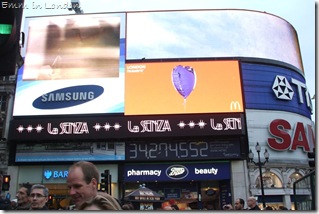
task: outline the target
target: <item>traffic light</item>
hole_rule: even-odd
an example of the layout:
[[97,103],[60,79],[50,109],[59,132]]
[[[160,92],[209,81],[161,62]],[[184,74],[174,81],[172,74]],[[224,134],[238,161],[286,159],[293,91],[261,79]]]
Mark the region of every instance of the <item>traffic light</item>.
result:
[[309,160],[308,163],[310,167],[314,168],[315,166],[315,149],[314,147],[313,152],[308,152],[308,156]]
[[53,198],[52,194],[51,196],[50,194],[48,197],[48,203],[51,204],[52,204]]
[[108,192],[108,181],[109,183],[108,179],[109,175],[109,170],[104,170],[103,174],[102,172],[101,175],[100,190],[107,192]]
[[11,179],[10,175],[3,175],[2,187],[2,191],[8,191],[10,187],[10,181]]
[[6,1],[0,0],[0,76],[14,75],[16,70],[17,59],[21,56],[20,53],[20,43],[19,45],[21,23],[23,8],[24,0],[16,0]]

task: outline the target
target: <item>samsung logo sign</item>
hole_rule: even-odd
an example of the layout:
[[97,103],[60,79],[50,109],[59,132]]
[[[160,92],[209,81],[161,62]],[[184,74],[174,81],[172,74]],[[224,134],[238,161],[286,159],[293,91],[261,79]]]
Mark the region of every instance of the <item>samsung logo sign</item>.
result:
[[103,87],[96,85],[83,85],[79,86],[74,86],[60,89],[44,94],[36,99],[33,103],[33,107],[37,108],[38,109],[56,109],[69,107],[79,105],[90,101],[95,99],[101,95],[104,91]]

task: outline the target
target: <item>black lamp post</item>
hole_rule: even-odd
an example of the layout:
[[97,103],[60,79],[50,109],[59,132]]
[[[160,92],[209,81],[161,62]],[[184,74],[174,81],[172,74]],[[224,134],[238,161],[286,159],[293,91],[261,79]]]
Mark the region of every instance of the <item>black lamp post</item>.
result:
[[264,154],[265,161],[263,162],[260,161],[260,157],[261,147],[257,141],[257,143],[255,147],[256,150],[258,155],[258,162],[253,161],[254,155],[250,148],[250,150],[248,155],[249,161],[250,163],[254,163],[255,165],[259,167],[260,179],[261,190],[262,198],[263,208],[265,208],[266,207],[265,200],[264,188],[262,174],[262,166],[264,166],[267,161],[268,163],[269,156],[269,154],[266,148]]

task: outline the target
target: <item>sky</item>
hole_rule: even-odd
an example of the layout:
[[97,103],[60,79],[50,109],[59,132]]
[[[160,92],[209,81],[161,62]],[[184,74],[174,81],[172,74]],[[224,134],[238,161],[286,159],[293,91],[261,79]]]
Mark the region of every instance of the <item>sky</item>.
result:
[[[202,9],[245,9],[262,11],[279,16],[289,22],[295,29],[298,35],[299,42],[307,86],[311,96],[315,95],[316,70],[315,63],[315,5],[317,5],[317,1],[307,0],[220,0],[137,0],[80,0],[81,9],[86,13],[122,12],[135,11],[173,10]],[[70,4],[72,0],[25,0],[25,9],[22,17],[60,15],[75,14],[67,9],[60,9]],[[313,110],[312,120],[315,121],[315,100],[312,100]],[[22,28],[24,23],[24,18],[22,21]],[[60,8],[56,8],[59,4]]]

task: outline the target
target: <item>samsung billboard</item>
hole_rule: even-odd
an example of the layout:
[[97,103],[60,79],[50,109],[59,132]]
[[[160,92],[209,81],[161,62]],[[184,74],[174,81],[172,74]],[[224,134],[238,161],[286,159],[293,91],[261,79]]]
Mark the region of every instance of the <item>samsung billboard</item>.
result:
[[26,24],[25,29],[27,46],[22,52],[25,56],[25,64],[18,72],[13,116],[41,115],[81,114],[98,113],[121,113],[124,109],[124,80],[125,50],[125,14],[95,14],[93,15],[77,15],[46,17],[26,18]]
[[236,58],[243,57],[279,61],[293,66],[298,73],[303,73],[301,58],[296,32],[288,22],[276,16],[255,11],[239,10],[196,10],[192,11],[165,11],[89,14],[47,17],[27,17],[24,28],[26,35],[26,44],[21,53],[25,58],[25,64],[18,72],[13,116],[66,115],[99,114],[144,115],[244,112],[239,64]]

